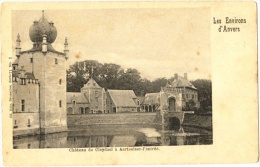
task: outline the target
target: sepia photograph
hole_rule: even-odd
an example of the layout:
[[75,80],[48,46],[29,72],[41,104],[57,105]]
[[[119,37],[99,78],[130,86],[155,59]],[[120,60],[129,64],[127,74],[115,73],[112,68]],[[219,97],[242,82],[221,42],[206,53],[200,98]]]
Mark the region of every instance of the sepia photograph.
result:
[[1,30],[2,108],[3,162],[5,166],[45,166],[126,165],[220,164],[227,163],[257,163],[259,158],[258,107],[257,7],[255,2],[55,2],[42,3],[38,2],[22,2],[20,3],[4,3],[1,7]]
[[13,149],[51,148],[75,148],[70,151],[77,151],[77,148],[102,147],[176,146],[181,145],[207,145],[213,143],[212,134],[212,103],[210,37],[210,28],[209,8],[199,8],[189,9],[182,8],[178,9],[119,9],[107,10],[109,9],[75,11],[71,10],[13,11],[12,16],[13,60],[12,69]]

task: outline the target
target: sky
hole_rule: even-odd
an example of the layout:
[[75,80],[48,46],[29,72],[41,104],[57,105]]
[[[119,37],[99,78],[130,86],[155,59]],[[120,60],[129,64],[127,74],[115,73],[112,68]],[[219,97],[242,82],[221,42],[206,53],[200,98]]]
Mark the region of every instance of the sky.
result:
[[[163,77],[168,78],[173,77],[176,72],[182,77],[184,73],[188,73],[189,80],[202,79],[211,79],[210,29],[210,8],[181,8],[167,9],[97,9],[75,10],[45,10],[44,15],[49,22],[52,21],[57,30],[58,34],[53,46],[58,51],[64,51],[64,40],[66,36],[68,39],[70,53],[67,62],[67,67],[77,61],[88,60],[96,60],[102,63],[112,63],[119,64],[123,69],[134,68],[138,70],[142,78],[146,78],[152,80]],[[25,11],[12,11],[12,28],[13,50],[14,52],[16,36],[20,33],[22,51],[33,48],[29,36],[29,29],[35,20],[39,20],[42,15],[42,11],[35,10]]]

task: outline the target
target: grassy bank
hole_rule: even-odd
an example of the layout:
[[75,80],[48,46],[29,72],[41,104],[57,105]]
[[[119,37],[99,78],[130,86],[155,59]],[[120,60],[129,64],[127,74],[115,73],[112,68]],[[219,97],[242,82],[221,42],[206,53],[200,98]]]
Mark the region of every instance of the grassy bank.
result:
[[212,130],[212,115],[205,115],[189,114],[185,114],[185,115],[183,123],[184,126],[188,126],[201,128],[205,129]]

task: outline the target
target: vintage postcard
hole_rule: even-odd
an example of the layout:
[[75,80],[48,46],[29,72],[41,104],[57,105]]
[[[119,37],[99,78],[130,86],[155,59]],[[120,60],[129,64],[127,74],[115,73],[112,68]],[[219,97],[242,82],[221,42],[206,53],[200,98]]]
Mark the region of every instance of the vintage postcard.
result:
[[257,61],[257,8],[255,2],[85,2],[70,2],[58,3],[3,3],[2,8],[2,71],[3,155],[4,165],[10,166],[67,165],[132,165],[230,163],[256,163],[258,159],[258,99],[257,88],[258,84]]

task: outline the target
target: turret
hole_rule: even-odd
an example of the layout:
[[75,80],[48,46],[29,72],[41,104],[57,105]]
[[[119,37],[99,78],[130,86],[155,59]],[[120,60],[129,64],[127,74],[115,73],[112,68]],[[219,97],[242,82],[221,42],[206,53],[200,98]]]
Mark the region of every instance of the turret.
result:
[[20,36],[18,33],[16,43],[16,49],[15,47],[16,51],[16,55],[18,59],[20,57],[20,53],[21,49],[20,45],[21,39],[20,41]]
[[65,58],[68,59],[69,57],[69,52],[68,47],[67,36],[65,39],[64,48]]

